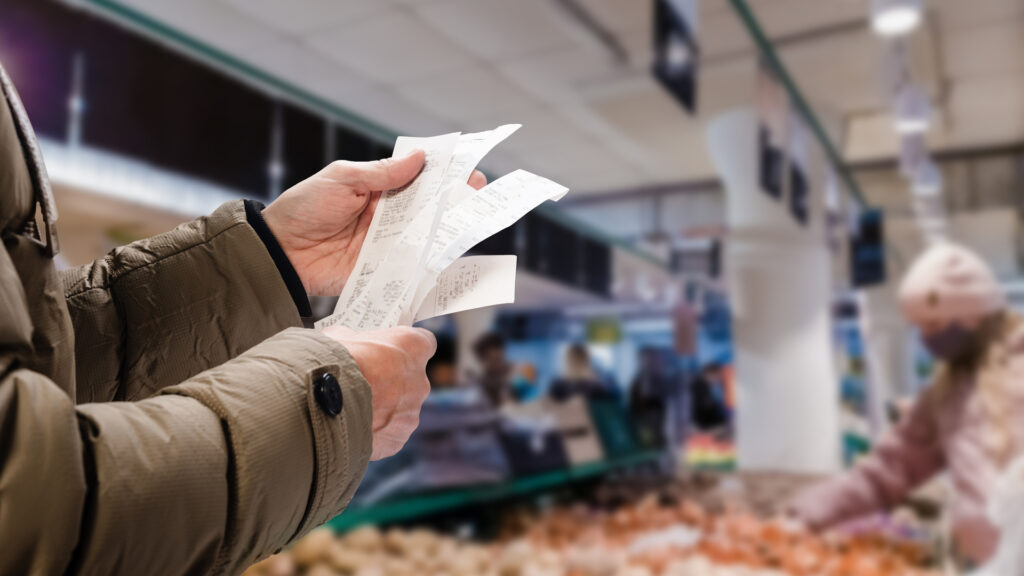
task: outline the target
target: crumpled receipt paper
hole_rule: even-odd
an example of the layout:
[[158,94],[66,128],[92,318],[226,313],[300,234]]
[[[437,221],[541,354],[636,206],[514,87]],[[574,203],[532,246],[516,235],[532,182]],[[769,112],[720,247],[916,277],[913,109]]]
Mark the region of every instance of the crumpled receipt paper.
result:
[[557,201],[567,193],[567,187],[520,169],[495,180],[477,192],[466,183],[474,168],[491,149],[518,129],[521,125],[504,125],[490,131],[470,134],[455,133],[432,137],[398,137],[393,155],[398,158],[420,148],[426,152],[425,163],[421,173],[403,189],[384,192],[381,196],[356,263],[332,315],[317,322],[315,328],[342,325],[359,331],[406,325],[435,316],[514,301],[516,256],[461,256],[481,241],[508,227],[546,200]]

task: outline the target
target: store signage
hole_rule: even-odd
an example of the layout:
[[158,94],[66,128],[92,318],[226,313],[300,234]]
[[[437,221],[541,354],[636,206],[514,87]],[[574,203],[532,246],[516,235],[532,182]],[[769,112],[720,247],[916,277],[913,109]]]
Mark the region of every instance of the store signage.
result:
[[886,280],[886,268],[883,214],[880,209],[864,210],[859,216],[855,232],[851,242],[850,259],[852,284],[854,288],[861,288],[884,284]]
[[654,60],[652,66],[652,73],[657,81],[692,115],[696,110],[698,47],[696,39],[696,0],[656,0],[655,6],[654,41]]
[[759,125],[758,144],[758,158],[759,182],[764,192],[773,198],[785,204],[796,222],[806,227],[810,219],[811,172],[810,161],[809,131],[803,119],[791,104],[787,93],[771,68],[762,62],[759,68],[757,88],[757,109]]
[[770,130],[764,124],[759,127],[759,181],[763,190],[777,200],[781,199],[783,194],[784,164],[784,156],[780,148],[774,145]]
[[791,110],[789,115],[790,121],[789,160],[789,205],[790,211],[795,220],[805,227],[808,223],[809,215],[808,198],[809,194],[808,171],[809,164],[807,140],[808,136],[805,124],[795,111]]
[[620,322],[614,318],[596,318],[588,321],[586,327],[587,341],[591,343],[600,344],[611,344],[618,343],[622,338],[622,330]]
[[784,196],[786,173],[786,146],[789,124],[789,104],[787,95],[775,76],[763,63],[759,68],[757,91],[757,108],[759,123],[759,146],[758,155],[760,184],[765,193],[778,200],[782,200]]

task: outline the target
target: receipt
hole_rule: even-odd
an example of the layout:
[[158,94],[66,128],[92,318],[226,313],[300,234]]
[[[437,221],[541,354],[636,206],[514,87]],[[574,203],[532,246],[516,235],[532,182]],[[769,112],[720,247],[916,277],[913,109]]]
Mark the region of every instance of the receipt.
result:
[[439,211],[435,213],[424,212],[418,215],[403,233],[400,241],[410,245],[423,245],[425,237],[427,246],[432,244],[436,229],[440,221],[438,214],[442,214],[450,206],[455,206],[474,191],[467,183],[473,171],[486,154],[498,144],[520,128],[519,124],[502,125],[494,130],[479,133],[461,134],[458,138],[447,169],[439,196]]
[[[333,315],[315,324],[317,328],[334,325],[346,325],[353,327],[363,316],[371,300],[361,297],[382,265],[387,264],[392,269],[404,263],[412,269],[430,248],[421,243],[410,251],[407,246],[395,250],[404,233],[416,219],[424,214],[431,220],[440,212],[443,205],[439,195],[460,134],[453,133],[440,136],[424,138],[399,137],[392,156],[401,157],[417,149],[425,150],[425,162],[421,172],[406,188],[384,192],[378,203],[360,253],[349,280],[344,287]],[[382,269],[380,276],[388,273]]]
[[477,243],[509,226],[545,200],[559,200],[567,191],[566,187],[519,169],[475,191],[466,183],[474,168],[487,153],[521,126],[505,125],[490,131],[470,134],[450,134],[429,138],[398,138],[394,154],[399,157],[419,147],[427,153],[423,171],[405,189],[385,192],[378,204],[352,274],[341,295],[333,315],[316,323],[317,328],[341,324],[360,331],[408,324],[437,315],[514,301],[515,256],[460,257]]
[[428,268],[441,270],[479,242],[511,225],[545,201],[558,201],[569,191],[566,187],[524,170],[517,170],[489,184],[443,214],[428,260]]
[[415,254],[415,259],[388,256],[363,294],[356,294],[351,302],[339,301],[339,306],[345,306],[342,322],[346,325],[361,330],[373,329],[399,324],[411,324],[415,309],[411,304],[424,277],[434,281],[437,276],[421,266],[425,258],[434,247],[437,230],[444,213],[451,205],[449,197],[454,192],[454,200],[461,201],[466,195],[467,181],[473,170],[484,156],[499,143],[521,127],[517,124],[501,126],[491,131],[460,135],[453,151],[438,198],[440,210],[418,214],[401,236],[391,254],[406,255]]
[[467,182],[473,171],[479,163],[493,148],[520,128],[520,124],[501,125],[493,130],[478,133],[462,134],[459,138],[454,150],[446,179],[451,187]]
[[414,317],[414,323],[437,316],[482,307],[515,302],[515,289],[516,255],[501,255],[499,256],[470,256],[459,258],[441,273],[434,287],[429,291]]
[[[412,303],[412,311],[419,308],[441,272],[461,255],[483,240],[511,225],[546,200],[558,201],[568,192],[567,188],[552,181],[523,170],[517,170],[489,184],[479,191],[466,198],[443,215],[426,263],[424,277],[420,282],[420,287]],[[402,317],[400,321],[409,321],[409,317]]]

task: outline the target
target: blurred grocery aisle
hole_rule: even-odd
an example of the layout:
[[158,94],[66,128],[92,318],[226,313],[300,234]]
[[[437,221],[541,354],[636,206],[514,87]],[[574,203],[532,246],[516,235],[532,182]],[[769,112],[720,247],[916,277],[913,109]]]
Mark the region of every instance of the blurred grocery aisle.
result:
[[[951,562],[949,480],[941,478],[887,515],[875,515],[838,532],[854,540],[846,549],[777,521],[797,487],[852,467],[899,421],[899,407],[920,396],[943,366],[901,314],[896,287],[916,256],[949,239],[974,250],[992,271],[1014,310],[1023,303],[1021,218],[1024,213],[1024,4],[1018,0],[649,0],[305,0],[284,3],[271,0],[0,0],[0,55],[39,134],[60,209],[61,266],[83,265],[126,243],[166,231],[238,196],[268,202],[333,159],[372,160],[389,156],[396,136],[479,131],[510,122],[524,126],[480,165],[492,179],[522,167],[571,188],[559,205],[548,203],[470,252],[517,255],[516,303],[434,318],[422,324],[438,336],[439,349],[427,370],[433,386],[416,436],[398,456],[373,464],[350,509],[327,525],[340,539],[319,533],[251,574],[725,574],[775,570],[790,574],[881,574],[936,570]],[[316,318],[333,311],[334,299],[313,299]]]

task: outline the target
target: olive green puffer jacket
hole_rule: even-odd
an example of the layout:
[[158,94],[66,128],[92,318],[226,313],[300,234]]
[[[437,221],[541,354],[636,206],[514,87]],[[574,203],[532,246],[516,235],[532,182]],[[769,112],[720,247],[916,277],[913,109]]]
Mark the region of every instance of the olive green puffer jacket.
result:
[[[228,203],[212,214],[156,237],[119,248],[93,264],[57,274],[52,263],[56,239],[50,232],[57,216],[35,138],[14,89],[0,67],[0,229],[4,246],[0,253],[0,574],[235,574],[341,512],[354,492],[371,453],[371,392],[345,348],[314,331],[302,329],[297,309],[271,257],[247,220],[241,201]],[[340,382],[343,404],[340,415],[319,406],[312,386],[328,372]]]

